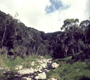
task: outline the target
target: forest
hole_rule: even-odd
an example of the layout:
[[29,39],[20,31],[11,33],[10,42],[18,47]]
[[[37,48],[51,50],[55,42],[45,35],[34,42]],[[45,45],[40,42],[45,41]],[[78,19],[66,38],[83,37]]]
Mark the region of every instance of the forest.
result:
[[[67,19],[63,21],[63,25],[60,25],[60,27],[59,31],[50,33],[46,33],[42,31],[40,31],[31,27],[27,26],[19,20],[17,19],[16,18],[17,15],[14,16],[16,17],[13,17],[9,14],[3,13],[5,12],[0,11],[0,80],[23,80],[22,78],[24,77],[28,78],[33,76],[34,77],[36,76],[36,73],[40,74],[42,73],[38,71],[33,73],[23,75],[19,74],[16,76],[18,70],[15,69],[18,65],[23,67],[22,71],[24,69],[28,71],[29,71],[31,67],[34,71],[34,67],[36,70],[37,65],[41,66],[41,63],[37,63],[38,60],[43,61],[43,60],[47,61],[48,59],[52,61],[50,65],[54,64],[58,65],[58,68],[55,69],[50,67],[51,68],[47,68],[39,69],[43,71],[48,79],[44,79],[45,80],[90,80],[90,33],[90,21],[89,19],[79,22],[79,20],[78,18],[74,19]],[[37,79],[33,78],[31,79],[24,79],[27,80],[39,80]],[[45,74],[45,70],[49,70],[49,72]],[[48,65],[48,62],[44,64],[44,65]],[[30,64],[34,63],[35,65],[33,66]],[[55,78],[53,79],[49,79],[50,78]],[[42,27],[44,28],[43,25]],[[57,27],[56,25],[55,27]],[[40,80],[42,80],[41,78]]]
[[63,25],[61,26],[60,26],[62,31],[55,32],[51,33],[46,33],[42,31],[39,31],[33,28],[25,26],[25,24],[21,22],[17,19],[13,18],[10,14],[7,14],[1,11],[0,12],[0,52],[1,54],[5,54],[6,57],[10,56],[10,57],[14,59],[18,56],[22,57],[23,59],[26,56],[31,55],[35,55],[35,56],[39,55],[43,55],[43,56],[47,54],[54,58],[64,58],[70,56],[72,56],[72,59],[76,59],[76,60],[80,59],[82,60],[86,59],[90,57],[90,33],[89,35],[90,29],[90,20],[85,20],[78,24],[79,20],[80,19],[67,19],[63,21]]

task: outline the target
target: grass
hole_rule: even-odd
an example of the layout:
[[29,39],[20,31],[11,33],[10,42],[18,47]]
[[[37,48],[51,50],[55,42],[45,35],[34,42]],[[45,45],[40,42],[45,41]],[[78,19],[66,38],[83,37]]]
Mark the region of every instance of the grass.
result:
[[[71,60],[71,57],[67,57],[67,58],[58,59],[54,60],[58,63],[59,63],[60,66],[56,69],[54,70],[50,70],[50,72],[46,75],[49,77],[54,77],[60,80],[90,80],[90,59],[88,59],[85,61],[84,62],[78,61],[74,62],[76,61]],[[72,65],[71,63],[72,61]]]
[[[8,56],[8,58],[4,59],[5,58],[4,55],[0,54],[0,66],[3,66],[5,68],[9,67],[11,71],[12,70],[13,71],[16,65],[22,65],[24,69],[25,68],[30,68],[31,67],[35,68],[36,66],[37,65],[38,65],[36,62],[36,58],[39,59],[40,59],[40,56],[37,56],[37,57],[33,55],[29,56],[28,56],[23,59],[20,57],[19,56],[14,60]],[[31,66],[31,62],[34,61],[35,63],[35,66]],[[48,58],[50,57],[48,56],[44,56]]]
[[65,80],[63,79],[68,80],[81,80],[79,79],[83,76],[88,77],[90,78],[90,74],[89,76],[90,73],[90,70],[86,68],[89,66],[85,64],[87,63],[83,62],[77,62],[71,65],[72,64],[65,64],[64,66],[64,64],[59,68],[60,70],[60,76],[62,80]]
[[[22,65],[24,69],[25,68],[31,68],[29,67],[35,68],[37,64],[35,66],[31,66],[31,62],[34,61],[36,64],[36,58],[39,59],[40,59],[40,56],[34,57],[36,56],[30,55],[32,56],[27,56],[27,57],[23,59],[20,57],[18,57],[14,60],[8,56],[6,59],[5,56],[1,54],[0,55],[0,66],[2,66],[6,69],[2,70],[0,70],[0,80],[1,80],[1,76],[3,79],[4,80],[8,80],[3,77],[7,77],[3,75],[4,74],[2,73],[7,71],[6,68],[9,68],[11,72],[16,72],[18,70],[15,70],[16,65]],[[11,77],[11,76],[10,75],[10,77]]]
[[52,58],[50,55],[47,54],[43,57],[47,59]]
[[51,78],[55,78],[60,80],[60,72],[56,70],[51,69],[49,73],[47,73],[47,77],[48,79]]
[[[47,73],[47,78],[53,78],[51,77],[56,78],[59,80],[90,80],[90,59],[88,59],[82,62],[80,60],[78,61],[71,60],[72,57],[70,56],[66,58],[56,59],[53,61],[56,62],[60,65],[57,69],[51,69],[49,73]],[[4,66],[2,67],[7,68],[9,67],[11,69],[9,70],[15,72],[16,70],[14,69],[16,65],[22,65],[24,69],[25,68],[29,68],[31,67],[35,68],[38,64],[36,62],[36,58],[39,59],[40,59],[40,56],[34,57],[36,56],[30,55],[32,56],[27,56],[27,57],[23,59],[19,57],[17,57],[14,61],[12,58],[8,57],[8,58],[3,57],[5,56],[0,54],[0,66]],[[8,79],[4,79],[7,77],[2,74],[5,70],[6,71],[4,68],[4,70],[0,70],[0,76],[3,77],[3,80],[7,80]],[[31,62],[34,61],[36,65],[35,66],[31,66]],[[47,59],[52,57],[49,57],[51,56],[46,55],[43,57]],[[13,77],[12,75],[11,77]],[[13,74],[14,76],[14,73]],[[0,79],[1,80],[1,77]]]

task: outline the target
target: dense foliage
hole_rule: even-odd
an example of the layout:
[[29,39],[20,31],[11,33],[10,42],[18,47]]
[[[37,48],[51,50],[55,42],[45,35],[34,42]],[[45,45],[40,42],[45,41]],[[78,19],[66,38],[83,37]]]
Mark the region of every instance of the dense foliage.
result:
[[64,31],[60,31],[52,33],[44,33],[43,31],[39,31],[33,28],[25,26],[25,24],[12,17],[11,15],[7,14],[3,13],[5,12],[0,11],[0,51],[1,53],[6,55],[6,58],[9,54],[14,60],[17,56],[21,56],[23,59],[25,56],[32,55],[36,55],[34,56],[40,55],[44,55],[48,54],[53,57],[56,58],[64,58],[62,57],[72,56],[72,59],[83,59],[83,60],[90,57],[90,34],[89,36],[90,28],[90,22],[89,20],[85,20],[80,23],[80,25],[76,24],[79,22],[79,19],[66,19],[64,22],[63,26],[60,28]]

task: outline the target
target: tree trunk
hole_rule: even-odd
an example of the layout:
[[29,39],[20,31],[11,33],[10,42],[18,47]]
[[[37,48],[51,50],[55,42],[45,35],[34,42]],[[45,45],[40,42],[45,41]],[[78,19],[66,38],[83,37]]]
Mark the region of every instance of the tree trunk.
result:
[[66,58],[67,56],[67,50],[66,52]]
[[75,56],[74,51],[74,49],[72,49],[73,56]]
[[[2,49],[5,37],[6,31],[6,26],[10,24],[11,23],[10,16],[8,18],[7,16],[5,20],[3,20],[3,24],[5,27],[5,28],[2,39],[2,43],[1,47]],[[9,23],[7,25],[7,20],[9,20]]]
[[6,26],[5,24],[5,28],[2,39],[2,43],[1,48],[3,48],[3,43],[5,38],[6,30]]
[[69,48],[67,45],[65,48],[65,57],[67,57],[67,52]]
[[80,52],[81,51],[80,46],[78,41],[78,52]]

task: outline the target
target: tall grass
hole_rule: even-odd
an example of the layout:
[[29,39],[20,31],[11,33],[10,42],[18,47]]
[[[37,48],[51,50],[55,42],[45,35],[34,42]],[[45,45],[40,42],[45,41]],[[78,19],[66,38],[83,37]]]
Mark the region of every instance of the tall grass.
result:
[[[90,60],[89,59],[88,60],[86,60],[86,62],[77,61],[77,62],[75,62],[71,60],[71,61],[70,60],[71,58],[70,57],[67,57],[67,58],[57,59],[55,61],[58,62],[60,66],[56,69],[55,70],[52,70],[47,74],[47,77],[54,77],[60,80],[84,80],[85,78],[86,80],[90,80]],[[70,61],[70,63],[69,62],[67,63],[68,60]],[[71,61],[72,61],[72,64],[71,64]]]

